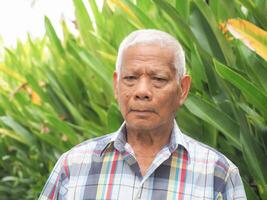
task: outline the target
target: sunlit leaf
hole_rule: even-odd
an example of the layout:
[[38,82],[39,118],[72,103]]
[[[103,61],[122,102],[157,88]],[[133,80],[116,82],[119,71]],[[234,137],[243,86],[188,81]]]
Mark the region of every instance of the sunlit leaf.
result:
[[[7,116],[1,116],[0,119],[4,124],[12,129],[13,129],[18,136],[17,139],[20,138],[21,138],[24,143],[28,145],[36,145],[36,140],[32,134],[24,127],[13,119],[11,117]],[[8,133],[7,131],[6,133]]]
[[24,83],[26,82],[24,77],[23,77],[19,74],[11,69],[5,66],[0,63],[0,71],[17,80],[23,83]]
[[123,1],[117,0],[108,0],[108,2],[112,3],[118,7],[120,8],[131,17],[136,20],[138,21],[138,18],[137,17],[131,9],[129,9],[129,8]]
[[45,22],[46,30],[50,40],[51,40],[52,45],[53,45],[59,54],[60,55],[62,56],[64,54],[64,50],[61,44],[61,42],[58,37],[48,17],[45,17]]
[[254,51],[259,55],[266,60],[267,60],[267,33],[266,31],[247,21],[242,19],[229,19],[226,26],[230,33],[236,38],[240,40],[249,48],[253,51]]

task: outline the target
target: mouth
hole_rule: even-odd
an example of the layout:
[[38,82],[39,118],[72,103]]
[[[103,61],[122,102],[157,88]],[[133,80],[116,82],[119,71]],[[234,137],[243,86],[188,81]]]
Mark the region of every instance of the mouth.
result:
[[131,109],[130,112],[143,113],[153,113],[156,111],[149,109]]
[[137,108],[139,109],[130,109],[129,114],[132,114],[139,119],[147,119],[155,115],[156,114],[157,116],[157,114],[154,109],[141,108],[143,109]]

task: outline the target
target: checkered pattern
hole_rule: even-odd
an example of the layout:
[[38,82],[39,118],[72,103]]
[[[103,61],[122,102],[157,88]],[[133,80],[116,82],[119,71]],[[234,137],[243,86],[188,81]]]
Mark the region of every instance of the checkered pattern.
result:
[[240,200],[246,198],[242,182],[237,167],[224,156],[215,150],[181,133],[175,121],[171,137],[170,143],[159,152],[145,175],[141,175],[140,170],[132,149],[125,139],[126,129],[124,123],[117,132],[98,138],[84,142],[65,153],[61,156],[51,174],[38,200],[52,200],[56,199],[63,200],[85,199],[90,200],[135,200],[139,199],[146,200],[172,200],[177,199],[181,200],[208,199],[236,199]]

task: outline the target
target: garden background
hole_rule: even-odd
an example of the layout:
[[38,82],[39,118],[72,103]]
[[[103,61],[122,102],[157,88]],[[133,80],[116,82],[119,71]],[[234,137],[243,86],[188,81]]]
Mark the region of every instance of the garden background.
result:
[[239,168],[248,198],[252,200],[267,199],[267,105],[267,32],[267,0],[153,0],[106,0],[101,11],[94,0],[87,0],[94,15],[90,16],[82,0],[73,0],[76,17],[75,24],[79,35],[72,33],[66,23],[62,20],[63,40],[59,39],[49,19],[45,18],[46,35],[40,39],[29,38],[23,43],[18,41],[16,48],[6,48],[0,62],[0,199],[37,199],[57,159],[61,154],[82,141],[108,133],[116,130],[123,121],[113,96],[112,79],[118,47],[123,38],[133,30],[147,28],[159,29],[170,33],[180,41],[186,53],[187,69],[193,80],[189,97],[184,106],[178,111],[176,119],[185,133],[217,149],[233,161]]

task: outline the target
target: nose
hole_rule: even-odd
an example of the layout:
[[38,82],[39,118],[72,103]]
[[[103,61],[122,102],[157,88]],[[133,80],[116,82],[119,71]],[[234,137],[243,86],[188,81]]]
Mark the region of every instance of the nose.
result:
[[150,101],[152,98],[152,94],[150,82],[147,78],[143,77],[141,77],[138,81],[137,85],[136,83],[135,93],[134,98],[135,96],[135,100],[141,100]]

